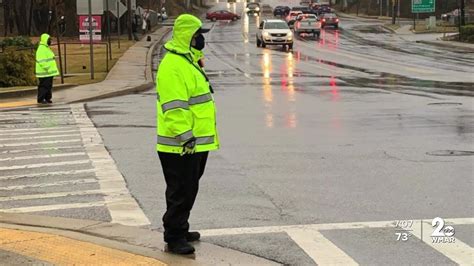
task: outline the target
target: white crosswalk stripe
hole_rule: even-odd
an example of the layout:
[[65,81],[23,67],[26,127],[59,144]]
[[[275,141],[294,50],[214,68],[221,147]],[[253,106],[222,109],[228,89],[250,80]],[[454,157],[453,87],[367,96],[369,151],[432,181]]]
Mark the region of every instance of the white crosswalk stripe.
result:
[[[319,265],[358,265],[358,263],[328,238],[324,237],[320,231],[337,230],[362,229],[391,228],[396,229],[395,225],[397,221],[376,221],[374,222],[336,223],[328,224],[289,225],[281,226],[254,227],[242,228],[228,228],[200,230],[201,236],[206,237],[248,235],[275,233],[286,233],[313,261]],[[422,243],[428,245],[453,261],[460,265],[472,265],[474,254],[474,248],[456,238],[454,243],[433,243],[431,236],[433,229],[431,222],[432,219],[423,219],[423,228],[421,220],[414,219],[412,229],[413,236],[422,239],[421,227],[424,235]],[[447,225],[455,226],[458,225],[474,225],[474,218],[452,218],[450,219],[444,219]]]
[[87,115],[82,104],[42,108],[30,108],[26,110],[0,112],[0,212],[47,212],[52,211],[59,212],[74,209],[100,208],[101,212],[107,212],[112,218],[111,222],[121,223],[127,225],[150,225],[149,221],[129,192],[122,176],[105,147],[99,134]]

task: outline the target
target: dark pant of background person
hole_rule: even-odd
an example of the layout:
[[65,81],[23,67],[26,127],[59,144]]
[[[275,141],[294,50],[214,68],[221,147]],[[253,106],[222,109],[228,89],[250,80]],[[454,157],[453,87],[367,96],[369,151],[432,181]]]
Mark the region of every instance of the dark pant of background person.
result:
[[40,103],[44,101],[51,101],[52,97],[52,91],[53,81],[53,77],[46,77],[44,78],[39,78],[38,93],[37,102]]
[[167,210],[163,217],[164,233],[164,241],[167,243],[185,239],[185,235],[189,230],[189,225],[188,220],[198,192],[199,184],[199,180],[204,172],[208,156],[208,152],[202,152],[183,155],[170,153],[158,152],[166,182],[166,196]]

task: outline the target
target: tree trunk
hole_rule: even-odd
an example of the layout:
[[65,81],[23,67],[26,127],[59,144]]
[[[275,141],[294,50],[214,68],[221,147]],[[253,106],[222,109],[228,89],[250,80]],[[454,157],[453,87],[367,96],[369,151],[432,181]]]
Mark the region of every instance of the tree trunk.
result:
[[19,35],[27,35],[28,33],[27,21],[28,14],[26,1],[14,1],[12,6],[14,17]]

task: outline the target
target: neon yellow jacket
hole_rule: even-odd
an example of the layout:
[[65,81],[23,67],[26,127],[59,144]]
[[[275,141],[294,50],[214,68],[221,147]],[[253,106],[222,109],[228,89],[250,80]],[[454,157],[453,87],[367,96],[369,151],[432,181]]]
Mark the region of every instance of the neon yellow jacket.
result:
[[50,36],[46,33],[41,35],[40,42],[36,52],[36,66],[35,70],[36,74],[36,77],[40,78],[51,77],[59,75],[59,72],[56,64],[54,52],[48,46],[47,42]]
[[167,52],[160,64],[157,75],[157,142],[156,149],[161,152],[176,153],[181,153],[183,144],[192,138],[196,137],[196,152],[212,151],[219,148],[219,143],[216,125],[216,114],[215,105],[208,79],[204,71],[199,66],[197,62],[203,55],[193,53],[190,46],[193,35],[202,25],[201,20],[191,15],[185,14],[178,17],[174,25],[172,39],[164,45]]

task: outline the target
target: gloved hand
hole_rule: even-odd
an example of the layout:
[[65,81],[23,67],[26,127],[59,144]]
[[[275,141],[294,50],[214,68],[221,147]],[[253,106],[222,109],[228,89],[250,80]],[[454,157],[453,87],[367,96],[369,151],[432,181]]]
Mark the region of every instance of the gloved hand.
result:
[[196,138],[194,137],[192,138],[183,144],[183,148],[181,153],[181,157],[182,156],[186,154],[193,154],[195,152]]

